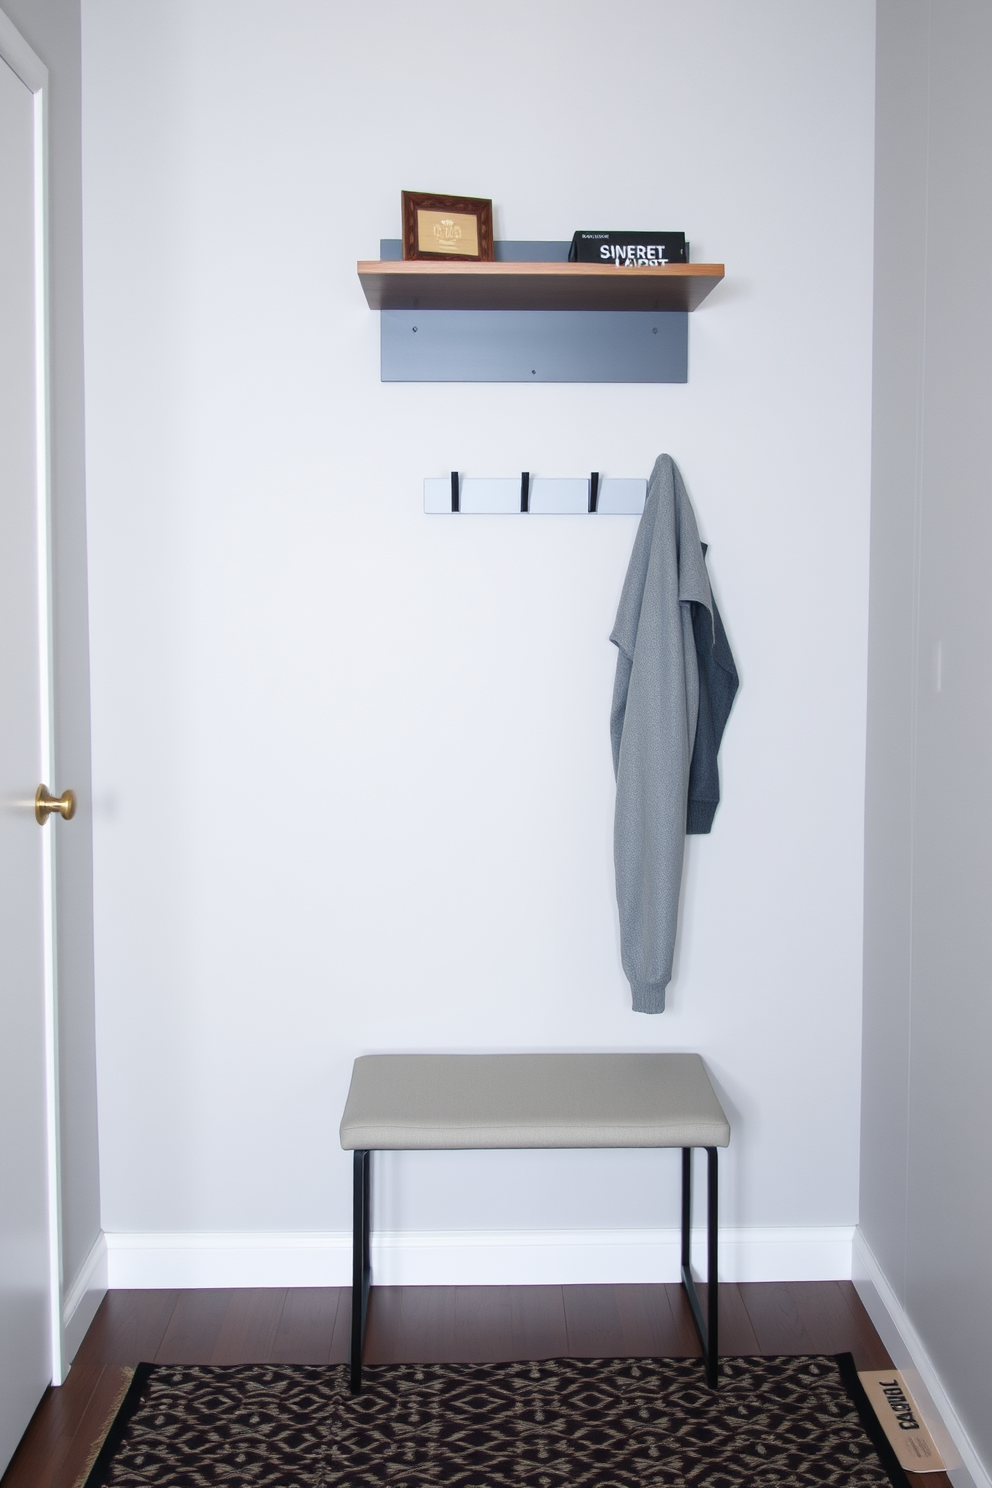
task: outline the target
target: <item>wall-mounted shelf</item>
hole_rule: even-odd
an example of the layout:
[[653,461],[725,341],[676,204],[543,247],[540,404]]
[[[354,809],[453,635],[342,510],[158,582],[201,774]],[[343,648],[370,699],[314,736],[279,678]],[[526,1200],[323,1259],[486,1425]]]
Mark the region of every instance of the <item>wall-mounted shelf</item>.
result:
[[359,261],[357,270],[370,308],[381,310],[607,311],[693,311],[724,276],[723,264],[677,264],[641,269],[621,269],[607,265],[548,262],[491,262]]
[[495,241],[495,263],[402,261],[400,240],[383,239],[378,260],[359,262],[358,270],[369,305],[380,310],[381,377],[383,382],[685,383],[688,376],[688,314],[723,278],[722,264],[683,264],[632,270],[567,263],[569,241]]

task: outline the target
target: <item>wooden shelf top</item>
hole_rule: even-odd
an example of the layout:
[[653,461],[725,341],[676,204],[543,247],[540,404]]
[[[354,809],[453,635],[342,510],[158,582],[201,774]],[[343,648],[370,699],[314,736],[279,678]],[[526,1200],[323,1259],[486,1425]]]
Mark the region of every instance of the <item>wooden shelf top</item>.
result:
[[673,264],[649,268],[618,268],[610,265],[551,262],[383,261],[359,261],[358,272],[368,303],[372,309],[687,311],[694,310],[724,276],[723,264]]

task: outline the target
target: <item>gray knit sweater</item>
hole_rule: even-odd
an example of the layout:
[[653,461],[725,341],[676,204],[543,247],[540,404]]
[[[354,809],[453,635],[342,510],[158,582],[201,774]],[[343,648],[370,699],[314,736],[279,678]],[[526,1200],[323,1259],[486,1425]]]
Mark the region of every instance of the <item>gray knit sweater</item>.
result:
[[670,456],[664,454],[655,461],[611,639],[619,650],[610,728],[616,777],[615,858],[623,969],[631,985],[634,1011],[662,1013],[674,956],[686,826],[688,782],[698,709],[699,683],[692,614],[692,602],[711,608],[710,588],[693,511],[680,474]]

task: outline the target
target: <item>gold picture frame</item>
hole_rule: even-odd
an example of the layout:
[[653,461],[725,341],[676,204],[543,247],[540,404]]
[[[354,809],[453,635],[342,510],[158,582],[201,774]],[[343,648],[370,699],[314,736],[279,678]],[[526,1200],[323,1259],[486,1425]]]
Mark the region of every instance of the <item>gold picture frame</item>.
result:
[[492,200],[403,191],[402,196],[402,251],[404,260],[447,260],[492,262],[494,258]]

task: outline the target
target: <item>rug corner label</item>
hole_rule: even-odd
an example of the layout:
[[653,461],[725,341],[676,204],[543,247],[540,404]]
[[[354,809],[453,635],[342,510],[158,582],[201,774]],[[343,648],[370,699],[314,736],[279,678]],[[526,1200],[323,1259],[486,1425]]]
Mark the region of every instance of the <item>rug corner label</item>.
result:
[[859,1378],[872,1407],[903,1468],[913,1472],[935,1472],[945,1470],[943,1461],[900,1370],[859,1371]]

